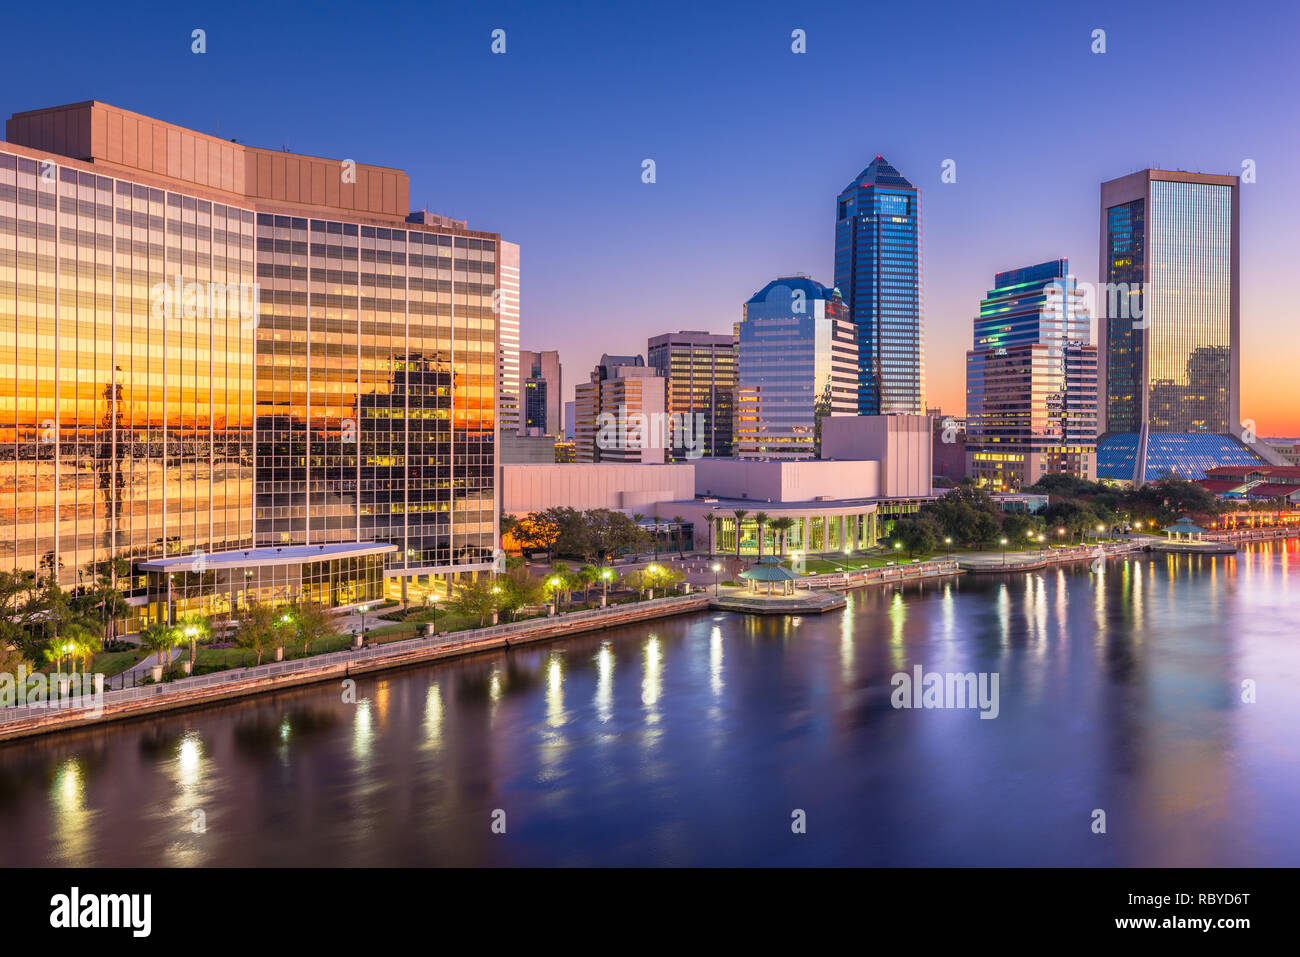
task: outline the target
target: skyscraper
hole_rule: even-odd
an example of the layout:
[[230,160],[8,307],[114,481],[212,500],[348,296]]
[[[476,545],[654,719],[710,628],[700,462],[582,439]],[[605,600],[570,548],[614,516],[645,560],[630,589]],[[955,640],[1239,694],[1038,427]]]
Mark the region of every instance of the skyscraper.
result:
[[498,429],[502,433],[520,428],[521,412],[519,349],[520,335],[520,246],[503,240],[500,244],[500,285],[497,293]]
[[837,203],[834,282],[846,301],[857,336],[858,364],[858,414],[925,413],[925,374],[922,312],[919,190],[879,155],[839,195]]
[[0,557],[8,568],[53,570],[67,587],[114,556],[130,559],[135,626],[191,610],[223,615],[255,598],[275,602],[298,596],[340,607],[400,594],[412,578],[491,568],[496,535],[494,480],[495,333],[493,307],[500,237],[423,213],[409,214],[409,179],[399,170],[248,147],[92,101],[14,115],[0,144],[0,370],[0,503]]
[[1089,315],[1065,258],[996,274],[994,287],[982,302],[974,326],[974,348],[967,352],[967,396],[966,473],[993,492],[1029,487],[1045,474],[1064,473],[1094,480],[1097,396],[1096,347],[1090,344]]
[[1104,399],[1099,410],[1098,475],[1143,483],[1167,474],[1196,480],[1215,465],[1273,461],[1264,443],[1243,444],[1240,411],[1240,218],[1238,177],[1148,169],[1101,184],[1099,324],[1099,375]]
[[575,457],[578,462],[663,463],[673,438],[668,422],[667,403],[667,381],[648,365],[640,355],[614,355],[604,354],[587,381],[575,386]]
[[540,351],[519,350],[518,365],[521,381],[518,434],[560,436],[563,428],[562,367],[558,352],[554,350]]
[[733,451],[738,458],[800,459],[819,456],[821,422],[828,415],[855,415],[858,365],[855,331],[838,290],[831,290],[804,276],[777,278],[744,303],[742,320],[736,326],[737,352],[736,419]]
[[[736,371],[735,344],[731,335],[718,335],[705,332],[684,331],[656,336],[648,340],[647,363],[668,381],[669,412],[682,416],[699,416],[702,427],[702,455],[728,458],[732,453],[732,436]],[[676,459],[684,458],[684,450],[676,450],[672,457]]]

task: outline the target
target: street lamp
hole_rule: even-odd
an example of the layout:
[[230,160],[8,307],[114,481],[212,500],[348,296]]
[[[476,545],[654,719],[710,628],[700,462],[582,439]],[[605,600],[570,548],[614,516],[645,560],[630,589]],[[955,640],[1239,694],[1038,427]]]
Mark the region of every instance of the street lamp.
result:
[[1008,539],[1005,537],[1003,537],[999,540],[1002,546],[1002,551],[1003,561],[1004,567],[1007,563],[1006,552],[1006,547],[1008,543]]
[[561,582],[560,578],[557,576],[552,578],[548,581],[551,587],[552,610],[552,614],[558,613],[558,592]]
[[607,602],[608,584],[612,576],[612,569],[605,568],[601,572],[602,586],[603,590],[602,597],[602,608]]
[[362,604],[358,609],[360,616],[361,627],[360,631],[363,641],[366,632],[365,625],[365,616],[369,609],[368,605]]
[[712,565],[712,569],[715,579],[715,598],[718,597],[719,591],[719,574],[721,567],[719,563],[715,562]]
[[950,561],[952,552],[951,548],[953,540],[951,537],[945,537],[944,541],[947,547],[947,556]]

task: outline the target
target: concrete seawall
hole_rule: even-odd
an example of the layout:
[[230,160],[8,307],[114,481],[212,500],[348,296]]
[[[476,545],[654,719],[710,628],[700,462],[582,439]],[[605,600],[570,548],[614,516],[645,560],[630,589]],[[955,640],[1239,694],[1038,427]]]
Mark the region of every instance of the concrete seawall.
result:
[[354,651],[338,652],[191,678],[103,694],[103,710],[97,715],[90,709],[62,709],[55,706],[0,709],[0,742],[159,712],[204,706],[212,703],[314,683],[334,681],[373,672],[539,642],[708,609],[713,595],[704,592],[600,609],[570,613],[435,638],[406,640]]

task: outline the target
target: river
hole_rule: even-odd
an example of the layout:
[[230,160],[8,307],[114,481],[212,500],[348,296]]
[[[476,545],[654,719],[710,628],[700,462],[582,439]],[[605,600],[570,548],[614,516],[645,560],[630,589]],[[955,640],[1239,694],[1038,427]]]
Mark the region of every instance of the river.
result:
[[[234,865],[1300,865],[1300,602],[1300,540],[1248,544],[1234,557],[1151,555],[1003,577],[978,577],[854,591],[844,611],[790,619],[707,613],[357,679],[354,697],[335,683],[0,746],[0,864],[223,866]],[[894,708],[892,676],[922,672],[997,675],[996,718],[982,718],[977,708]]]

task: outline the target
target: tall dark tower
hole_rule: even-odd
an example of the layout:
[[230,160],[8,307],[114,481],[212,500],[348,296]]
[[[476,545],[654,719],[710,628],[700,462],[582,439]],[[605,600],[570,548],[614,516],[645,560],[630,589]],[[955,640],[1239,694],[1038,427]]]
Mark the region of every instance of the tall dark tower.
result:
[[835,283],[847,303],[857,332],[859,369],[858,414],[906,413],[925,414],[925,387],[921,279],[919,191],[879,154],[840,194],[837,201],[835,261]]

